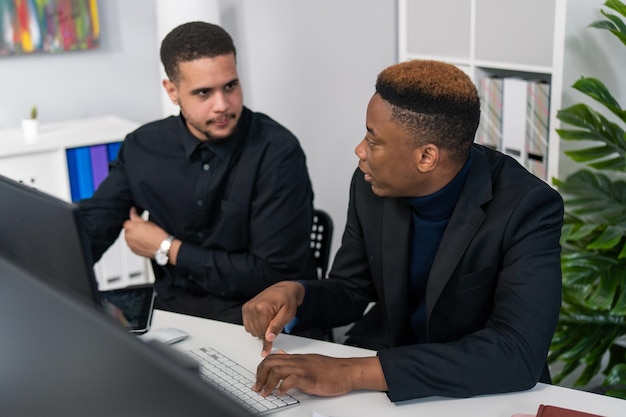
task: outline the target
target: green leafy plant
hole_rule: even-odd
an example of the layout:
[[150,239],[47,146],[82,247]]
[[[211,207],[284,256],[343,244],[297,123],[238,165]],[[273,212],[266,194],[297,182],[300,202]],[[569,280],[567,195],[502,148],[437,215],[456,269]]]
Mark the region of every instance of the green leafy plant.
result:
[[37,107],[36,105],[33,105],[30,112],[30,119],[37,119],[38,114]]
[[[584,166],[563,180],[552,179],[565,200],[565,219],[561,240],[563,248],[561,259],[563,274],[563,301],[558,326],[552,342],[549,363],[562,362],[564,367],[552,378],[556,384],[577,370],[581,371],[573,386],[586,386],[596,374],[604,377],[603,388],[608,395],[626,399],[626,348],[619,341],[626,333],[626,137],[625,133],[626,113],[602,81],[594,78],[581,77],[572,87],[602,106],[598,110],[582,102],[558,111],[557,118],[573,129],[556,129],[561,139],[572,141],[588,141],[580,149],[564,152],[568,157]],[[589,27],[610,31],[626,46],[626,5],[618,0],[607,0],[603,6],[614,11],[600,10],[606,20],[594,21]]]

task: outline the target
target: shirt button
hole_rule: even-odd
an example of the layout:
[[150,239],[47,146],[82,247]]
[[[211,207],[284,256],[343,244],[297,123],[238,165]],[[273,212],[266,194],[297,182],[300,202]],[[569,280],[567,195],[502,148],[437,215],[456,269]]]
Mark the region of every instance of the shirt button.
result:
[[202,168],[204,171],[208,171],[210,169],[210,165],[208,163],[204,163],[206,164],[203,164]]
[[201,206],[203,205],[203,201],[201,200],[197,200],[197,206]]

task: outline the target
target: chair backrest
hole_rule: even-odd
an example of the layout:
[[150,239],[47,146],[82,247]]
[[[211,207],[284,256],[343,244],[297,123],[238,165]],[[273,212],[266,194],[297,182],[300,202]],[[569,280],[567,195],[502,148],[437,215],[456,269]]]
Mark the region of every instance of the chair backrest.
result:
[[330,253],[333,231],[333,223],[329,214],[323,210],[315,209],[314,212],[310,244],[314,257],[318,272],[318,278],[323,280],[326,276],[329,264]]

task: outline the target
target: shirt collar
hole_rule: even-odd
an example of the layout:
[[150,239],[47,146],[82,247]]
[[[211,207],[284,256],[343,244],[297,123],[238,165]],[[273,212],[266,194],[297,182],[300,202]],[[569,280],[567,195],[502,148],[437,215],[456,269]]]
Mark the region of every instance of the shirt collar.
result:
[[188,159],[193,155],[202,144],[206,143],[206,146],[219,158],[224,161],[228,162],[233,154],[237,146],[245,137],[251,116],[251,112],[248,108],[244,107],[234,133],[230,138],[214,142],[203,142],[189,132],[182,114],[178,115],[180,133],[185,150],[185,154]]

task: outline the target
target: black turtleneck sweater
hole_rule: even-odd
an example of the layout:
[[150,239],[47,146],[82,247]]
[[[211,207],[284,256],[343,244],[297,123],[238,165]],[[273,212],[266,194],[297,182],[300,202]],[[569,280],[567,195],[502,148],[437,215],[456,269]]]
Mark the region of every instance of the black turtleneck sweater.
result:
[[470,157],[455,178],[442,189],[430,195],[420,197],[404,198],[411,207],[412,211],[412,230],[410,239],[411,249],[411,256],[409,260],[409,278],[411,291],[409,295],[409,306],[411,310],[410,325],[415,343],[422,343],[427,342],[427,319],[425,298],[427,281],[432,265],[443,235],[467,177],[471,163],[471,153]]

